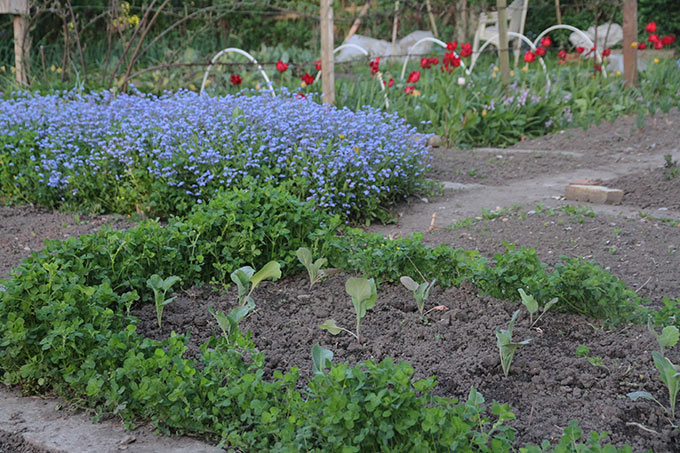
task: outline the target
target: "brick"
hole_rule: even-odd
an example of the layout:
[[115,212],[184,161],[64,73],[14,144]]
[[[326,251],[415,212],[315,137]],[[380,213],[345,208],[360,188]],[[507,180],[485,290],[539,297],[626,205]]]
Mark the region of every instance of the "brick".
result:
[[569,184],[565,190],[565,196],[567,200],[583,202],[588,202],[598,204],[620,204],[623,196],[623,191],[619,189],[614,189],[603,186]]

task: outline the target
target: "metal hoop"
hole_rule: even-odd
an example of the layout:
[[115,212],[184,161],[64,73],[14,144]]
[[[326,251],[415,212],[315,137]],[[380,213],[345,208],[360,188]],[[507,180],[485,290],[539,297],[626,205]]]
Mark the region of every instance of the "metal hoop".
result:
[[210,64],[207,68],[204,74],[201,86],[200,93],[203,93],[206,83],[208,75],[213,65],[219,57],[225,54],[232,53],[232,52],[240,54],[246,57],[250,61],[255,64],[265,80],[267,85],[271,91],[272,96],[275,97],[274,89],[271,82],[261,66],[253,56],[247,52],[241,49],[237,48],[228,48],[222,50],[215,55],[211,60]]

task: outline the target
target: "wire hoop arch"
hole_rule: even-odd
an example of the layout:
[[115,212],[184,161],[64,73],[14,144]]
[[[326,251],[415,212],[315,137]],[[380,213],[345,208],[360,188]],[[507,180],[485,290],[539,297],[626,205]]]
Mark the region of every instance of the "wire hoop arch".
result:
[[[586,33],[579,29],[573,26],[565,24],[561,24],[552,26],[546,29],[538,35],[534,42],[534,46],[546,35],[552,31],[559,29],[565,29],[574,32],[578,33],[581,37],[585,38],[590,44],[591,48],[595,47],[595,44],[592,40]],[[602,65],[602,71],[603,77],[607,78],[607,73],[606,69],[603,64],[603,59],[599,50],[596,47],[594,53],[596,59],[598,63]]]
[[[411,55],[411,52],[414,51],[417,46],[424,42],[432,42],[444,48],[447,47],[446,43],[438,39],[430,37],[426,37],[418,41],[412,46],[410,47],[402,67],[400,78],[402,80],[404,80],[407,65]],[[465,63],[461,60],[461,66],[468,76],[471,70],[466,69]],[[454,50],[453,54],[457,57],[459,56]]]
[[200,94],[204,92],[205,86],[207,81],[208,75],[214,64],[220,56],[230,53],[237,53],[244,56],[251,62],[256,65],[259,71],[262,75],[268,87],[271,91],[272,96],[275,97],[274,89],[270,80],[259,63],[257,61],[251,54],[238,48],[227,48],[220,51],[211,59],[210,64],[207,68],[204,74],[200,90]]

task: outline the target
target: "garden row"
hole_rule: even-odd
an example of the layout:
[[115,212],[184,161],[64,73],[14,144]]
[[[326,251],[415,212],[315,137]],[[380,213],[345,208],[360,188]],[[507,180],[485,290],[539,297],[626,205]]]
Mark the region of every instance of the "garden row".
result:
[[[250,450],[303,451],[416,451],[512,451],[514,433],[503,424],[515,417],[506,405],[494,403],[489,412],[473,387],[466,402],[433,396],[434,379],[412,380],[413,369],[406,363],[395,364],[389,359],[376,363],[328,365],[323,350],[315,348],[318,375],[303,383],[297,369],[275,372],[272,379],[265,379],[262,356],[249,336],[239,332],[237,312],[221,322],[225,335],[213,336],[202,346],[199,360],[184,359],[187,338],[176,334],[159,341],[141,337],[136,330],[137,319],[129,314],[133,305],[155,301],[162,306],[168,288],[175,279],[180,289],[208,282],[227,284],[233,271],[247,264],[258,270],[275,260],[287,276],[303,270],[294,252],[302,246],[329,260],[330,265],[373,278],[379,283],[422,272],[446,287],[470,280],[484,293],[507,299],[517,299],[520,287],[541,303],[557,297],[556,309],[605,320],[610,325],[646,320],[650,313],[659,327],[676,322],[677,314],[671,302],[662,311],[650,311],[639,297],[608,272],[590,262],[572,259],[548,273],[531,249],[510,250],[490,261],[473,252],[421,245],[418,237],[389,241],[380,236],[340,227],[339,217],[331,217],[282,189],[264,183],[260,189],[223,191],[209,203],[195,207],[186,218],[171,218],[166,227],[150,220],[126,231],[106,231],[62,241],[48,241],[46,248],[26,259],[0,288],[0,367],[5,385],[21,385],[27,393],[58,393],[101,414],[114,413],[131,423],[147,419],[163,430],[204,434],[231,446]],[[567,429],[561,443],[562,452],[577,448],[581,431],[574,427]],[[580,451],[600,451],[600,436],[595,434]],[[550,447],[546,444],[525,451],[542,451]]]

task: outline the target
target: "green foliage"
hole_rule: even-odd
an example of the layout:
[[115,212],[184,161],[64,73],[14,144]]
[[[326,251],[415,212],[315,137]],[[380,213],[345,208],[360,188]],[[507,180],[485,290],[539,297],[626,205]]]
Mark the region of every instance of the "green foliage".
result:
[[665,347],[671,347],[676,345],[680,337],[680,332],[678,328],[674,326],[667,326],[663,328],[660,334],[657,333],[652,324],[650,318],[648,321],[648,329],[657,340],[660,350],[660,352],[663,356]]
[[400,277],[400,281],[404,287],[411,291],[416,301],[419,313],[422,315],[424,311],[424,306],[425,302],[429,297],[429,293],[436,283],[436,278],[429,282],[426,281],[420,284],[414,281],[411,277],[407,276]]
[[233,333],[237,332],[240,321],[248,315],[251,311],[255,309],[255,303],[251,300],[232,309],[228,315],[226,315],[222,312],[217,312],[213,311],[212,307],[209,307],[210,314],[214,317],[223,333],[225,339],[229,342],[231,342]]
[[356,316],[356,331],[352,332],[344,328],[338,326],[334,320],[330,319],[319,325],[319,328],[326,330],[333,335],[336,335],[342,331],[346,331],[355,337],[360,344],[361,342],[360,327],[361,321],[365,316],[367,310],[374,307],[377,300],[377,291],[374,279],[350,277],[346,282],[346,291],[351,297]]
[[154,300],[157,316],[158,327],[161,328],[162,312],[164,307],[173,301],[177,297],[165,298],[168,290],[181,279],[176,276],[171,276],[164,279],[157,274],[153,274],[147,281],[147,286],[153,290],[154,296]]
[[315,375],[320,374],[325,374],[325,369],[332,366],[333,352],[329,350],[324,348],[317,344],[315,344],[312,349],[313,367],[313,372]]
[[244,266],[231,273],[231,280],[237,285],[238,293],[238,299],[239,305],[243,306],[249,303],[254,303],[251,294],[261,281],[268,279],[277,280],[282,276],[281,269],[279,262],[274,261],[267,262],[257,273],[251,266]]
[[522,453],[540,453],[544,452],[561,453],[632,453],[631,446],[626,446],[618,448],[610,444],[601,445],[608,435],[606,432],[599,433],[595,431],[591,431],[589,437],[585,443],[580,441],[583,435],[583,431],[578,425],[577,420],[571,420],[569,426],[565,428],[562,436],[556,445],[552,446],[548,440],[544,440],[540,446],[532,445],[518,449]]
[[518,342],[513,342],[512,337],[513,330],[516,319],[519,314],[520,310],[516,310],[513,314],[507,330],[505,329],[496,329],[497,345],[500,354],[501,364],[505,377],[508,376],[511,363],[515,352],[520,346],[528,344],[532,339],[529,339]]
[[533,315],[539,310],[539,305],[535,298],[531,295],[526,294],[526,292],[521,288],[517,290],[520,294],[522,303],[530,314],[530,328],[532,328],[540,319],[554,304],[558,302],[558,298],[554,298],[545,304],[543,311],[537,318],[534,322]]
[[321,269],[327,262],[327,258],[318,258],[317,260],[313,260],[311,251],[305,247],[300,247],[296,252],[297,258],[307,271],[310,279],[310,288],[316,283],[320,282],[324,277],[337,270],[333,269]]
[[674,364],[666,357],[661,353],[653,350],[652,355],[654,363],[660,374],[661,381],[665,384],[669,394],[670,409],[668,409],[651,394],[645,391],[640,391],[628,393],[627,396],[634,401],[640,398],[653,400],[669,413],[672,424],[675,417],[675,409],[678,391],[680,390],[680,366]]
[[490,270],[485,270],[478,277],[480,289],[489,295],[501,299],[515,299],[520,288],[526,288],[535,293],[534,288],[542,287],[547,279],[547,275],[545,271],[545,264],[541,263],[535,249],[522,247],[516,250],[514,245],[504,242],[508,252],[493,255],[497,264]]

